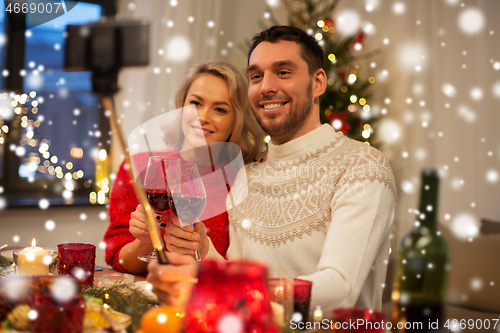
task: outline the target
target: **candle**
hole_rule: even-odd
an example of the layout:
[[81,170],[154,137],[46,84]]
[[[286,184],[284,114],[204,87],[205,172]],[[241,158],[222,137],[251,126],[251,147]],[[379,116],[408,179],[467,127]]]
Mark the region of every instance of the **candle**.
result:
[[284,306],[278,303],[274,302],[270,302],[271,305],[274,323],[280,327],[284,326],[285,322],[285,310]]
[[[36,242],[34,238],[33,238],[31,246],[26,248],[22,250],[18,253],[18,275],[21,276],[49,275],[49,264],[51,263],[52,259],[47,251],[40,247],[36,247]],[[47,258],[51,260],[45,259]]]

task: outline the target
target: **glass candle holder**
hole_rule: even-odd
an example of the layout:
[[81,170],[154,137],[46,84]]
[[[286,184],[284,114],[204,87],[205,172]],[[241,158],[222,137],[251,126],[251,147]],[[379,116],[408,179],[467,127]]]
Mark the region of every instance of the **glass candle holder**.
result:
[[293,318],[295,322],[300,323],[298,322],[305,323],[309,321],[309,317],[311,297],[312,282],[310,281],[298,279],[293,279],[293,289],[294,313]]
[[369,309],[351,308],[339,308],[332,311],[332,319],[334,323],[335,330],[340,332],[359,333],[380,333],[385,332],[385,328],[383,321],[385,317],[384,313]]
[[94,278],[95,261],[96,253],[96,248],[94,244],[74,243],[67,243],[63,244],[59,244],[57,247],[58,267],[60,275],[70,275],[74,277],[79,281],[81,285],[93,286]]
[[83,328],[85,302],[82,297],[78,297],[63,301],[55,298],[50,295],[36,295],[31,303],[31,308],[36,312],[36,317],[30,321],[31,328],[31,332],[40,333],[81,333]]
[[[53,273],[55,269],[57,260],[56,261],[57,255],[57,250],[54,248],[47,247],[43,247],[41,248],[48,252],[48,256],[50,256],[50,260],[43,258],[49,262],[51,263],[48,265],[49,273]],[[18,266],[19,266],[18,255],[23,249],[17,249],[13,251],[12,252],[13,261],[15,264],[15,271],[16,275],[19,275],[19,271]]]
[[291,274],[285,270],[271,269],[269,272],[269,278],[268,280],[269,288],[273,310],[274,319],[277,324],[282,327],[288,326],[293,314],[293,279]]
[[221,262],[205,261],[200,264],[199,279],[187,308],[184,320],[184,328],[186,333],[215,332],[230,325],[237,331],[271,333],[277,333],[278,329],[273,322],[267,279],[267,268],[263,265],[248,261]]

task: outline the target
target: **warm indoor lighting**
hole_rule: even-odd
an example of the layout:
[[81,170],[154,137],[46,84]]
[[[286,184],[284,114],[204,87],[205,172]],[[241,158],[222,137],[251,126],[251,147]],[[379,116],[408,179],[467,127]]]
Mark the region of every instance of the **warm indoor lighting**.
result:
[[70,150],[70,155],[74,158],[79,159],[83,157],[83,150],[82,148],[74,147]]
[[107,157],[107,153],[105,149],[101,149],[99,152],[98,156],[99,158],[99,160],[104,161],[105,161]]

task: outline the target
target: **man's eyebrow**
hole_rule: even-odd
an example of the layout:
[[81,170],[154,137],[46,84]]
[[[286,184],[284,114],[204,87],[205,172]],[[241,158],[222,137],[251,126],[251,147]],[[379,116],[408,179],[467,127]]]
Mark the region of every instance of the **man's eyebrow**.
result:
[[[273,67],[290,66],[294,68],[298,67],[298,65],[294,62],[290,60],[278,60],[272,64],[272,68]],[[259,66],[254,64],[247,67],[247,73],[258,69],[259,67]]]
[[289,66],[293,67],[297,67],[297,64],[294,62],[290,60],[281,60],[274,62],[272,66],[274,67]]
[[255,65],[251,65],[247,67],[247,73],[251,71],[253,71],[257,69],[258,67],[258,66],[254,64]]

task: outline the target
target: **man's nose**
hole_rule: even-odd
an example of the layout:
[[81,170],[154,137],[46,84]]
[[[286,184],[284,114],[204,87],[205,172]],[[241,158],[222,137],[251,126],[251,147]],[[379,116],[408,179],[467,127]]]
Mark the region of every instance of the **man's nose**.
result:
[[279,91],[278,86],[277,79],[275,78],[271,75],[267,75],[262,78],[261,85],[261,93],[264,95],[275,94]]

